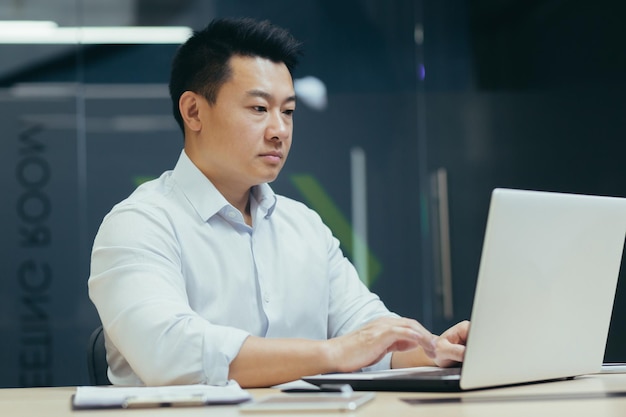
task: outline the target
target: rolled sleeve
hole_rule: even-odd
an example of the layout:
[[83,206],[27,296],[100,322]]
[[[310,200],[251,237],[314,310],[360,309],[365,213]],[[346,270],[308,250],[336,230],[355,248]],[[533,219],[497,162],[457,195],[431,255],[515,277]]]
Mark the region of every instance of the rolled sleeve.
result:
[[[238,354],[249,333],[239,329],[231,328],[216,328],[210,333],[205,334],[204,339],[204,345],[203,366],[205,371],[206,379],[205,383],[212,385],[224,385],[228,382],[229,376],[229,365]],[[215,337],[221,343],[215,343]]]

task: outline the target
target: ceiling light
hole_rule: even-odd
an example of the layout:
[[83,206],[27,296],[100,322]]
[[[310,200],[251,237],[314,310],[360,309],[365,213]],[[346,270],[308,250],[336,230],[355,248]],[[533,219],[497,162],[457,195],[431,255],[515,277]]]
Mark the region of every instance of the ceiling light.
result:
[[179,44],[185,42],[192,34],[192,29],[188,27],[178,26],[115,26],[95,27],[91,26],[79,27],[60,27],[53,21],[0,21],[0,44]]

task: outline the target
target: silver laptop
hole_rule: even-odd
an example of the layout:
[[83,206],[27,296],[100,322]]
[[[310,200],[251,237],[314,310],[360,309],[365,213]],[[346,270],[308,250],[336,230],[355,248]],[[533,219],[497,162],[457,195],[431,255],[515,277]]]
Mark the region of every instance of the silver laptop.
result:
[[[376,373],[330,374],[304,378],[308,382],[318,385],[348,383],[357,390],[432,391],[458,391],[567,378],[601,371],[626,232],[626,198],[620,198],[506,189],[495,189],[492,194],[479,271],[463,368],[437,370],[433,372],[399,371]],[[441,376],[439,371],[453,374]]]

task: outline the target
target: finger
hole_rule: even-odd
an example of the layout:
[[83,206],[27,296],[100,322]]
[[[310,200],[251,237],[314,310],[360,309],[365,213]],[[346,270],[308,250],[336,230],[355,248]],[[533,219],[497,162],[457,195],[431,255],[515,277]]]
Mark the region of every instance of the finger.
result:
[[434,358],[435,356],[435,350],[433,347],[433,342],[434,336],[416,320],[402,317],[385,317],[372,322],[367,326],[373,333],[374,339],[386,346],[386,352],[410,350],[421,346],[428,356]]
[[467,340],[467,337],[469,329],[469,321],[465,320],[465,321],[460,322],[446,331],[441,335],[452,343],[461,344],[465,344]]
[[401,326],[406,326],[413,331],[417,341],[417,343],[410,347],[413,348],[420,346],[423,349],[427,356],[434,358],[436,355],[436,349],[435,342],[437,337],[434,335],[416,320],[407,318],[400,318],[398,322]]
[[464,345],[452,343],[444,338],[439,338],[437,345],[437,352],[436,356],[435,361],[439,366],[450,366],[456,363],[463,362],[466,347]]
[[434,359],[436,356],[436,336],[430,334],[427,335],[423,335],[418,339],[419,343],[418,347],[421,347],[424,352],[429,358]]
[[385,317],[385,318],[377,320],[371,323],[373,328],[377,327],[383,331],[389,331],[406,335],[410,335],[410,337],[428,340],[434,336],[416,320],[400,317]]
[[430,343],[435,336],[420,323],[418,321],[411,319],[405,319],[404,320],[410,328],[414,330],[415,332],[419,334],[421,340],[425,343]]
[[466,348],[464,345],[450,343],[445,340],[443,344],[444,346],[443,353],[447,359],[457,362],[461,362],[463,361]]
[[430,337],[422,331],[413,327],[406,327],[401,325],[399,326],[394,326],[389,328],[387,334],[388,340],[397,343],[403,343],[409,345],[409,348],[414,348],[425,342],[424,341]]

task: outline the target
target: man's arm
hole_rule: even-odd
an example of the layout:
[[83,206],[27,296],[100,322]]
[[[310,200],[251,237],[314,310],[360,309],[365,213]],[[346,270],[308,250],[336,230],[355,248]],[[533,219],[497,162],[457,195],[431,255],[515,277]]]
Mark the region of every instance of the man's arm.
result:
[[377,362],[388,352],[414,351],[419,345],[423,349],[433,350],[432,335],[417,321],[405,318],[385,317],[370,322],[362,328],[342,336],[322,341],[298,339],[272,339],[249,336],[243,344],[237,357],[231,362],[229,378],[234,379],[243,387],[265,387],[298,379],[304,376],[332,372],[349,372],[358,370]]
[[[144,384],[149,386],[198,383],[221,384],[227,381],[229,364],[250,332],[238,328],[211,322],[191,308],[186,281],[182,274],[182,248],[178,244],[174,229],[165,216],[166,209],[154,208],[134,202],[120,206],[104,220],[95,239],[89,281],[89,294],[96,307],[107,336],[107,353],[113,383],[124,385]],[[220,304],[226,314],[232,314],[227,301]]]

